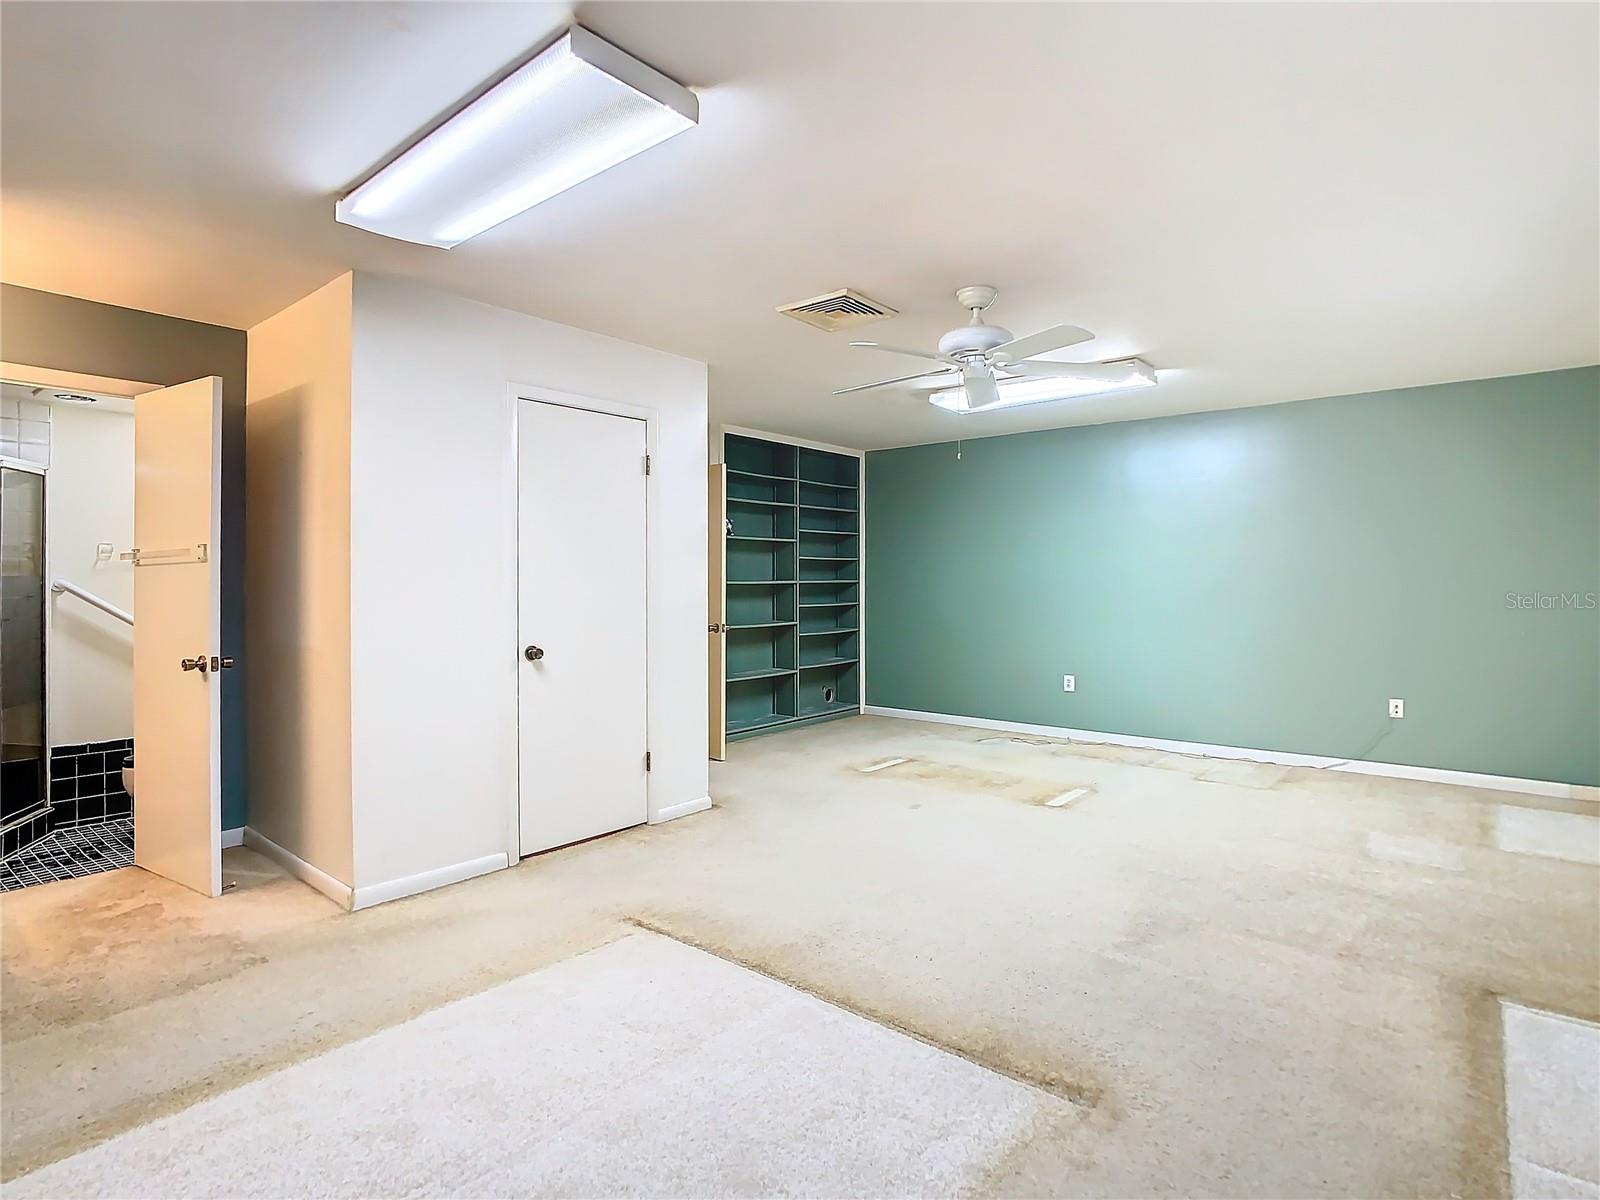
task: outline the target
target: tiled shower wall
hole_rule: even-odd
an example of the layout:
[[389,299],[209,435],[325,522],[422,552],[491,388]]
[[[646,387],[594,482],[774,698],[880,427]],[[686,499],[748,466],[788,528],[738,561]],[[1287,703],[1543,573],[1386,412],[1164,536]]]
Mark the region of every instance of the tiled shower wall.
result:
[[25,401],[10,397],[0,397],[0,457],[7,457],[43,466],[48,464],[49,452],[50,414],[49,405],[31,400]]
[[89,824],[132,815],[134,802],[121,783],[124,758],[133,752],[132,738],[52,748],[50,797],[53,808],[48,823],[52,830],[66,826]]

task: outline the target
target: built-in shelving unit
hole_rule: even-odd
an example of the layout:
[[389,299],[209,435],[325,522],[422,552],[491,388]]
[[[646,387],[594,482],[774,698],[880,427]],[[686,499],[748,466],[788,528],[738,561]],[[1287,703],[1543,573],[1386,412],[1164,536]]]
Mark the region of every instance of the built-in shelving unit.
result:
[[860,457],[732,433],[723,438],[726,473],[726,731],[730,738],[860,710]]

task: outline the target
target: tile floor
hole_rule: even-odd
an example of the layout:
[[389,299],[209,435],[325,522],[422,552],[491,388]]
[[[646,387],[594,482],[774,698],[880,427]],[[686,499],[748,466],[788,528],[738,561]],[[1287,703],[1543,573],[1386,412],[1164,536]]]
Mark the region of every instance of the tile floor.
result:
[[54,831],[41,840],[0,862],[0,891],[12,891],[42,883],[86,876],[99,872],[133,865],[133,822],[131,818],[119,818],[90,825],[70,827]]

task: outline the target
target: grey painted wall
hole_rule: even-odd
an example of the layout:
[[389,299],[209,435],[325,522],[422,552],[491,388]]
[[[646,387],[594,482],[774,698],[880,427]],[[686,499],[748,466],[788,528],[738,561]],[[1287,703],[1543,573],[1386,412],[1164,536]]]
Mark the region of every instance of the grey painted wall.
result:
[[[875,705],[1164,738],[1591,784],[1600,784],[1600,367],[978,440],[923,446],[867,455],[867,700]],[[1405,698],[1406,718],[1389,721],[1387,698]],[[1063,694],[1061,674],[1076,673],[1078,692]]]
[[239,669],[223,675],[223,828],[243,826],[247,812],[246,729],[243,642],[244,614],[244,414],[246,371],[246,333],[236,330],[9,285],[0,285],[0,361],[168,385],[214,374],[223,380],[223,544],[220,557],[223,588],[222,651],[239,657]]

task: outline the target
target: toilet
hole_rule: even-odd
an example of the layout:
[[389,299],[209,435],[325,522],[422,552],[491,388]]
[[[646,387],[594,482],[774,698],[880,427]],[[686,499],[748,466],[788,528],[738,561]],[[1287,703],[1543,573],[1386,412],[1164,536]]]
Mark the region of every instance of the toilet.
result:
[[135,781],[134,754],[128,753],[122,761],[121,776],[122,786],[132,800],[135,795]]

